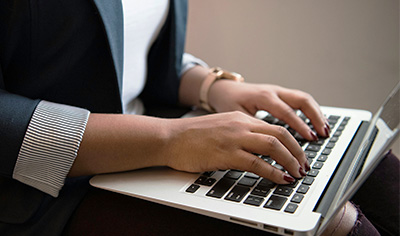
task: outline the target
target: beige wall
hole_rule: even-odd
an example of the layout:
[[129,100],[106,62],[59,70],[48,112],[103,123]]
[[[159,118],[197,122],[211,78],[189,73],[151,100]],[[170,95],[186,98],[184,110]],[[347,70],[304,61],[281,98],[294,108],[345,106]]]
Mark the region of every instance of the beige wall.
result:
[[[360,108],[375,112],[385,96],[399,80],[399,0],[225,0],[189,0],[187,51],[203,59],[211,66],[217,65],[230,70],[236,71],[244,75],[247,81],[261,83],[273,83],[306,91],[312,94],[321,105]],[[399,145],[397,144],[395,153],[400,154]]]

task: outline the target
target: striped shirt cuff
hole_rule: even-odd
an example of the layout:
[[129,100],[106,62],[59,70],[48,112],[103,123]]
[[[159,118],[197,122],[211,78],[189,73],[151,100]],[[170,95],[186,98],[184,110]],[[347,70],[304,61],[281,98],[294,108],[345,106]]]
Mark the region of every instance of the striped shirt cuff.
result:
[[197,65],[199,65],[206,68],[210,68],[209,67],[205,62],[198,58],[188,53],[184,53],[182,59],[182,68],[180,73],[180,77],[181,76],[187,71]]
[[13,174],[13,178],[25,184],[29,185],[53,196],[57,197],[64,184],[65,179],[77,155],[78,151],[89,116],[90,112],[87,110],[71,106],[58,104],[45,101],[41,101],[35,110],[28,127],[17,159]]

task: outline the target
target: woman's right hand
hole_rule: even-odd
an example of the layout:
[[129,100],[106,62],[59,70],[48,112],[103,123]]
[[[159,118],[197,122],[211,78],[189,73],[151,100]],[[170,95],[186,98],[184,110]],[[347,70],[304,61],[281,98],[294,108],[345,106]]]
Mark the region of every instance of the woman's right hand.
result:
[[[251,172],[279,184],[286,184],[294,181],[293,177],[298,178],[305,176],[305,172],[309,167],[306,157],[302,149],[290,133],[284,128],[279,126],[271,125],[266,122],[250,116],[241,112],[229,112],[190,118],[169,120],[169,133],[168,144],[164,146],[166,150],[161,151],[166,165],[177,170],[192,172],[201,172],[205,171],[235,169]],[[287,170],[290,175],[272,166],[255,155],[253,153],[268,155]]]

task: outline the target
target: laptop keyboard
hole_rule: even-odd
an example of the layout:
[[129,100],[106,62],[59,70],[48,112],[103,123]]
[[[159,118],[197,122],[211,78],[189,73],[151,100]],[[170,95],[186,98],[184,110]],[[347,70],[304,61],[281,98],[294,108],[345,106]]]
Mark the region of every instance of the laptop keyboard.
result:
[[[194,193],[203,186],[211,189],[205,195],[212,198],[223,199],[229,201],[236,202],[258,207],[263,206],[264,208],[287,212],[291,214],[295,212],[307,193],[308,193],[320,171],[343,131],[350,117],[344,117],[342,120],[340,116],[332,115],[328,117],[328,122],[332,131],[331,135],[328,139],[321,138],[317,141],[310,142],[305,140],[296,132],[286,124],[269,114],[263,120],[271,124],[283,126],[295,137],[304,150],[311,167],[304,178],[298,179],[293,183],[286,185],[278,185],[253,173],[237,170],[213,171],[202,173],[198,179],[186,189],[186,193]],[[281,166],[268,156],[256,155],[260,158],[279,169],[285,171],[283,167]],[[313,127],[308,118],[301,113],[299,115],[313,130]]]

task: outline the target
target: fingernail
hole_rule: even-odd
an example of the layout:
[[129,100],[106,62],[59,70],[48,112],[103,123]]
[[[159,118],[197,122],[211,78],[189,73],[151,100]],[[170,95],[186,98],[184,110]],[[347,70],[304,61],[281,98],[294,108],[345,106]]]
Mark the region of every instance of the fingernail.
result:
[[318,139],[317,135],[312,131],[310,131],[310,133],[314,141],[317,141]]
[[325,131],[325,136],[328,137],[330,136],[330,131],[326,125],[324,129]]
[[325,125],[326,129],[327,128],[330,133],[331,131],[331,129],[329,124],[326,120]]
[[285,181],[286,181],[290,183],[294,182],[295,180],[293,177],[287,174],[284,174],[284,177],[283,177]]
[[308,161],[306,161],[305,165],[305,169],[306,171],[310,171],[310,166]]
[[307,174],[301,166],[299,169],[299,173],[303,176],[306,176]]

